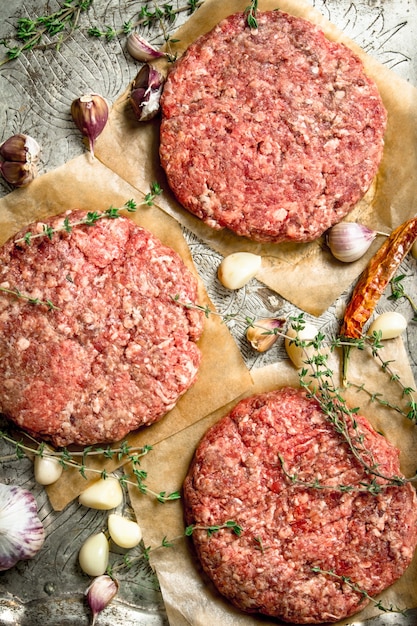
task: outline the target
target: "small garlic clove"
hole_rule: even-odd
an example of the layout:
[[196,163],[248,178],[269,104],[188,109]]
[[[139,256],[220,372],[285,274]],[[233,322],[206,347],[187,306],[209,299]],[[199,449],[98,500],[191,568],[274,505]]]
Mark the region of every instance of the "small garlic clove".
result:
[[82,492],[79,497],[79,503],[87,507],[100,510],[110,510],[115,508],[121,504],[123,500],[123,491],[118,479],[112,476],[109,476],[105,478],[101,478],[93,483]]
[[108,518],[108,529],[110,536],[114,543],[120,547],[127,549],[130,549],[137,546],[140,542],[142,537],[142,533],[138,524],[134,521],[117,514],[110,514]]
[[56,457],[49,455],[46,453],[41,455],[39,454],[35,457],[34,464],[34,473],[35,479],[38,484],[46,486],[54,483],[61,477],[63,470],[63,466]]
[[411,254],[414,259],[417,259],[417,239],[413,244],[411,250]]
[[286,322],[284,319],[276,318],[263,318],[257,320],[247,329],[246,336],[252,347],[259,352],[265,352],[273,346],[279,336],[278,331],[282,330]]
[[141,36],[134,32],[132,32],[129,36],[127,40],[127,50],[131,56],[135,59],[145,63],[152,60],[166,56],[166,53],[160,51],[153,46]]
[[87,539],[82,545],[78,556],[81,569],[90,576],[99,576],[104,574],[108,566],[109,558],[109,545],[108,540],[103,532],[102,532],[89,536]]
[[347,263],[356,261],[364,255],[377,235],[381,234],[361,224],[353,222],[340,222],[332,227],[328,232],[327,237],[327,243],[334,257],[339,260]]
[[244,252],[233,253],[225,257],[220,264],[218,270],[218,277],[223,286],[229,289],[235,290],[240,288],[247,284],[250,280],[256,276],[262,265],[262,258],[256,254]]
[[304,328],[298,331],[291,327],[287,329],[285,340],[284,342],[287,354],[297,369],[300,369],[304,367],[307,360],[313,356],[315,352],[315,348],[312,346],[305,346],[297,345],[297,341],[309,343],[314,340],[318,333],[318,329],[311,323],[305,323]]
[[8,138],[0,147],[0,154],[5,161],[19,162],[24,163],[28,162],[31,163],[38,162],[41,150],[40,146],[36,140],[29,136],[21,133],[19,133]]
[[159,113],[160,107],[160,100],[162,93],[164,82],[163,76],[154,68],[150,65],[146,63],[141,69],[133,82],[130,97],[130,104],[137,120],[142,122],[151,120]]
[[392,311],[390,312],[385,312],[381,314],[374,320],[370,326],[367,335],[371,336],[375,333],[380,333],[380,339],[383,340],[392,339],[400,336],[407,328],[407,320],[403,315],[397,312]]
[[28,490],[18,486],[0,484],[0,571],[4,571],[13,567],[18,561],[33,558],[43,546],[45,535],[44,527],[38,516],[37,505],[35,498]]
[[88,139],[90,151],[94,159],[94,147],[96,139],[100,135],[108,121],[109,111],[106,100],[100,95],[93,93],[91,94],[86,94],[74,100],[71,105],[71,114],[74,122],[82,134]]
[[105,574],[95,578],[86,590],[86,595],[87,601],[92,613],[92,621],[91,626],[94,626],[97,617],[100,612],[104,610],[116,595],[119,588],[119,584],[116,580]]
[[6,181],[15,187],[22,187],[27,185],[32,182],[37,175],[37,168],[35,163],[27,162],[9,161],[5,161],[0,163],[1,174]]

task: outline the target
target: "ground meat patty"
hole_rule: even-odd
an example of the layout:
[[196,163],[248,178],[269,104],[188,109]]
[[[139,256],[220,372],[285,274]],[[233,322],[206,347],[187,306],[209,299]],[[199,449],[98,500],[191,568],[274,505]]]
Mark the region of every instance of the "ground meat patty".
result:
[[[139,426],[151,424],[163,416],[195,380],[200,361],[200,351],[195,343],[202,331],[202,317],[198,311],[188,310],[172,300],[177,294],[183,302],[195,302],[197,297],[197,281],[177,254],[127,217],[114,219],[101,218],[94,226],[74,226],[70,233],[63,229],[49,237],[32,238],[30,246],[20,240],[27,230],[35,234],[42,230],[42,224],[33,224],[4,245],[0,252],[0,286],[53,305],[53,309],[4,293],[0,293],[0,410],[24,430],[47,439],[59,446],[117,441]],[[70,224],[85,219],[86,213],[70,212],[65,215]],[[62,214],[45,223],[54,229],[62,226],[65,218]]]
[[[240,538],[230,528],[209,535],[206,530],[194,530],[192,537],[203,568],[222,594],[243,611],[262,613],[289,622],[307,624],[337,621],[356,612],[368,602],[349,585],[325,572],[334,571],[336,575],[347,577],[373,597],[400,577],[411,561],[417,541],[417,503],[413,486],[387,487],[378,495],[355,491],[343,493],[339,490],[310,488],[294,484],[284,473],[278,455],[282,457],[286,472],[310,483],[319,480],[322,485],[355,485],[367,478],[363,469],[324,416],[315,400],[307,398],[303,391],[291,387],[242,400],[231,413],[211,428],[200,443],[184,485],[186,523],[206,527],[232,520],[243,526]],[[364,444],[383,474],[400,476],[398,452],[385,438],[374,431],[365,418],[356,415],[359,433],[363,434]],[[313,566],[322,570],[315,574]]]
[[255,31],[248,28],[244,14],[234,14],[218,24],[213,30],[193,43],[169,74],[163,93],[160,155],[170,186],[182,205],[215,229],[228,228],[240,235],[259,241],[312,241],[345,216],[368,189],[375,175],[382,156],[386,113],[376,86],[365,74],[361,61],[344,45],[327,40],[322,32],[308,21],[277,11],[257,13],[259,28]]

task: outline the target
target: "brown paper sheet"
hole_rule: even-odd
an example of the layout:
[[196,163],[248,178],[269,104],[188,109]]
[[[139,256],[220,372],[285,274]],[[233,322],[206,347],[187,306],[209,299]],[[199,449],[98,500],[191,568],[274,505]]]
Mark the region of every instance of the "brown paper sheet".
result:
[[[130,86],[114,105],[109,124],[97,141],[96,154],[101,161],[139,190],[147,191],[151,181],[157,180],[165,192],[157,200],[161,207],[218,252],[225,255],[238,251],[251,251],[264,257],[262,267],[256,276],[260,281],[300,308],[313,315],[320,315],[352,284],[381,243],[378,237],[365,256],[354,264],[345,264],[333,259],[322,238],[310,244],[259,244],[237,236],[229,231],[215,231],[187,212],[177,203],[169,188],[159,163],[158,151],[159,139],[159,121],[146,124],[136,123],[128,101]],[[260,0],[259,9],[266,10],[279,8],[289,13],[308,19],[321,27],[329,39],[343,42],[362,58],[367,72],[376,82],[388,112],[388,124],[385,140],[384,158],[374,184],[346,219],[361,222],[378,231],[387,232],[417,213],[417,180],[415,173],[417,166],[417,89],[374,60],[316,10],[303,0]],[[248,4],[247,0],[205,0],[204,4],[172,37],[180,41],[171,47],[179,56],[193,40],[210,29],[221,19],[232,13],[244,10]],[[160,69],[168,70],[165,62],[158,61]],[[299,285],[300,289],[294,290],[294,284]]]
[[[22,227],[36,220],[41,220],[69,209],[76,208],[99,211],[112,207],[122,207],[126,201],[132,198],[139,204],[143,201],[143,196],[97,160],[92,161],[89,155],[84,155],[37,179],[28,188],[17,190],[0,200],[0,244],[5,241]],[[252,380],[235,343],[228,330],[218,317],[211,315],[205,320],[203,335],[198,344],[202,353],[202,361],[196,383],[179,401],[174,409],[159,422],[130,435],[127,442],[132,446],[152,445],[192,424],[228,402],[252,386]],[[177,251],[192,271],[196,274],[188,247],[183,237],[180,225],[172,218],[155,206],[141,205],[135,214],[129,214],[132,220],[151,231],[164,243]],[[61,510],[86,487],[86,481],[78,471],[65,471],[60,480],[48,489],[48,494],[54,509]],[[103,464],[102,459],[89,464],[93,468],[112,470],[118,465],[116,461]],[[212,306],[199,280],[199,300],[202,305]]]
[[[129,492],[137,518],[143,530],[145,545],[156,549],[151,552],[151,562],[157,573],[171,626],[219,624],[223,626],[271,626],[280,622],[263,617],[242,614],[221,597],[202,571],[194,554],[191,539],[185,539],[182,505],[179,501],[162,504],[138,493],[133,487]],[[148,482],[156,491],[164,490],[171,491],[180,489],[189,467],[195,448],[207,429],[229,411],[237,403],[238,398],[225,407],[156,446],[149,457],[144,460],[143,468],[149,471]],[[394,412],[371,401],[365,392],[352,388],[346,391],[345,396],[351,407],[361,406],[360,413],[366,416],[370,422],[401,450],[401,467],[406,476],[412,476],[416,470],[417,429],[409,420]],[[366,381],[366,388],[374,394],[386,389],[389,402],[405,407],[401,387],[389,382],[389,376],[368,353],[355,350],[351,355],[349,380],[360,384]],[[255,390],[245,392],[245,396],[270,390],[287,385],[298,386],[298,373],[287,361],[254,371]],[[384,606],[412,607],[417,605],[417,556],[402,578],[379,597]],[[407,357],[401,338],[387,343],[381,356],[386,360],[393,360],[392,366],[404,384],[414,387],[413,376],[407,364]],[[371,604],[354,619],[362,619],[375,615],[380,612]],[[337,377],[339,370],[340,354],[331,359],[331,368]],[[158,547],[164,537],[172,541],[172,547]],[[349,619],[338,622],[340,626],[353,620]]]

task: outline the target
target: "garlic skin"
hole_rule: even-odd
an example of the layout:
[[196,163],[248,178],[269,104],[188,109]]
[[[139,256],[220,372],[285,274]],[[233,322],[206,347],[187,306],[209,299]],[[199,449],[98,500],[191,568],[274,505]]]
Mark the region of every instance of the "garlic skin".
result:
[[94,626],[98,615],[112,600],[118,592],[119,584],[116,580],[107,575],[102,575],[95,578],[94,579],[85,592],[88,604],[92,612],[92,621],[90,626]]
[[109,544],[105,534],[101,532],[87,538],[87,540],[82,545],[78,556],[81,569],[87,574],[91,576],[99,576],[105,574],[109,560]]
[[63,471],[63,467],[57,458],[53,456],[43,455],[36,455],[34,462],[34,475],[37,483],[44,486],[50,485],[56,482],[61,476]]
[[93,483],[82,492],[79,497],[79,503],[87,507],[99,510],[110,510],[115,508],[121,504],[123,500],[123,491],[118,479],[109,475],[108,477],[99,479]]
[[30,163],[37,162],[40,156],[41,148],[37,141],[33,138],[31,136],[19,133],[8,138],[0,147],[0,154],[5,161],[19,162],[24,163]]
[[285,324],[285,320],[277,318],[262,318],[255,321],[252,326],[249,327],[246,333],[246,338],[254,349],[262,353],[270,349],[274,344],[278,338],[278,333],[274,331],[282,330]]
[[35,498],[28,490],[18,486],[0,484],[0,571],[4,571],[13,567],[18,561],[33,558],[42,547],[45,539],[45,533],[43,525],[38,516],[37,505]]
[[233,253],[225,257],[220,264],[217,272],[218,278],[224,287],[232,290],[236,290],[246,285],[251,279],[255,277],[262,264],[262,257],[252,253],[242,252]]
[[364,255],[378,234],[383,234],[373,230],[361,224],[353,222],[340,222],[332,227],[328,232],[327,237],[327,243],[334,257],[339,260],[346,263],[354,262]]
[[108,530],[111,538],[115,544],[122,548],[129,549],[136,547],[140,542],[142,538],[142,534],[141,529],[137,523],[120,515],[114,513],[109,515],[108,520]]
[[305,323],[304,328],[298,331],[291,327],[286,331],[285,344],[286,351],[290,359],[298,370],[305,367],[305,363],[315,352],[315,348],[312,346],[302,347],[293,342],[296,337],[299,341],[306,342],[310,342],[314,340],[318,333],[318,329],[313,324]]
[[133,82],[129,100],[133,111],[137,120],[143,122],[151,120],[159,113],[160,107],[160,100],[164,84],[164,78],[157,70],[147,63],[141,69]]
[[75,124],[82,134],[88,139],[91,155],[94,160],[94,147],[96,139],[100,135],[107,123],[109,114],[109,109],[106,100],[98,94],[93,93],[91,94],[86,94],[74,100],[71,105],[71,115]]
[[386,312],[381,314],[373,321],[366,335],[371,336],[375,333],[380,333],[380,339],[383,340],[392,339],[400,336],[407,328],[407,320],[402,314],[393,311],[391,312]]
[[129,36],[127,40],[127,50],[132,57],[137,60],[145,63],[162,57],[166,56],[166,53],[160,51],[153,46],[141,36],[134,32],[132,32]]

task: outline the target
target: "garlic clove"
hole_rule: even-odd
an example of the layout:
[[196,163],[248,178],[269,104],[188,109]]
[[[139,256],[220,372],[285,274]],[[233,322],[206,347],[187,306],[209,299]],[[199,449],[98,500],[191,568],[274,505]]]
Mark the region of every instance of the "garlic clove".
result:
[[5,161],[19,162],[24,163],[28,162],[31,163],[38,162],[41,150],[40,146],[36,140],[29,136],[21,133],[19,133],[8,138],[0,147],[0,154]]
[[356,261],[364,255],[378,234],[384,234],[373,230],[361,224],[353,222],[340,222],[332,227],[327,234],[327,243],[334,257],[339,260],[347,263]]
[[305,346],[297,345],[299,341],[308,343],[314,340],[318,333],[318,329],[311,323],[305,323],[304,328],[298,331],[291,327],[286,332],[286,336],[284,342],[287,354],[297,369],[300,369],[304,367],[307,360],[313,356],[316,351],[314,346]]
[[79,503],[87,507],[100,510],[110,510],[120,505],[123,500],[123,491],[119,481],[117,478],[110,476],[105,478],[101,478],[93,483],[82,492],[79,497]]
[[411,254],[414,259],[417,259],[417,239],[413,244],[411,250]]
[[38,484],[46,486],[54,483],[61,477],[63,470],[63,466],[56,457],[38,454],[35,458],[34,463],[34,473],[35,479]]
[[103,130],[108,120],[109,110],[106,100],[100,95],[92,93],[83,95],[72,102],[71,107],[71,114],[74,122],[82,134],[88,139],[90,151],[94,159],[94,146],[97,138]]
[[256,254],[244,252],[233,253],[225,257],[220,264],[218,270],[218,277],[223,286],[229,289],[235,290],[240,288],[247,284],[251,279],[255,277],[262,264],[262,258]]
[[35,498],[29,491],[18,486],[0,484],[0,571],[8,570],[21,560],[26,560],[34,557],[43,546],[45,535],[44,527],[38,516],[37,505]]
[[102,575],[95,578],[86,590],[86,596],[88,604],[92,612],[92,621],[91,626],[94,626],[97,617],[100,612],[104,610],[116,595],[119,588],[119,583],[114,579],[107,575]]
[[278,331],[282,330],[285,324],[285,320],[277,318],[263,318],[257,320],[247,329],[246,336],[252,347],[259,352],[265,352],[273,346],[279,336]]
[[15,187],[22,187],[27,185],[32,182],[37,175],[37,168],[34,162],[5,161],[0,163],[0,169],[2,175],[6,181]]
[[166,53],[160,51],[153,46],[141,36],[134,32],[132,32],[129,36],[127,40],[127,50],[131,56],[135,59],[145,63],[152,60],[166,56]]
[[105,574],[109,560],[109,543],[104,533],[102,532],[89,536],[81,547],[78,558],[81,569],[87,574],[91,576],[99,576]]
[[162,93],[164,82],[163,76],[154,68],[150,65],[146,63],[141,69],[133,82],[130,97],[130,104],[137,120],[142,122],[151,120],[157,115],[160,109],[160,100]]
[[134,521],[117,514],[110,514],[108,518],[108,528],[110,536],[114,543],[120,547],[127,549],[130,549],[137,546],[140,542],[142,537],[142,533],[138,524]]
[[403,315],[397,312],[392,311],[380,314],[371,324],[368,331],[368,336],[371,336],[375,333],[380,333],[380,339],[383,340],[392,339],[400,336],[407,328],[407,320]]

